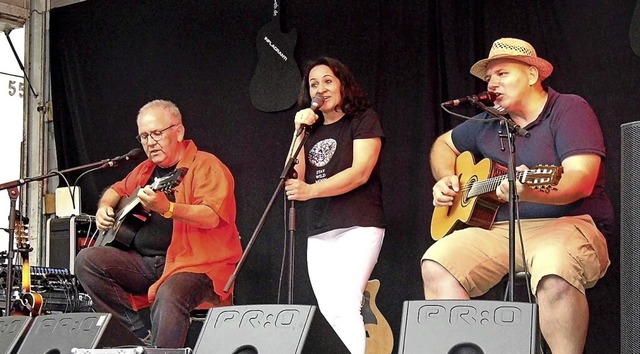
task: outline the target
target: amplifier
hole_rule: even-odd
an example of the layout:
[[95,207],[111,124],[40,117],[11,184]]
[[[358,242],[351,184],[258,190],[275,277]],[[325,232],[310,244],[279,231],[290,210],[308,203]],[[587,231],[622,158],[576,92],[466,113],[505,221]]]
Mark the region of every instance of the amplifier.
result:
[[45,265],[49,267],[68,268],[73,275],[74,272],[75,257],[79,249],[83,245],[82,240],[88,240],[91,235],[96,232],[95,220],[92,216],[86,215],[79,216],[75,216],[59,218],[55,217],[47,220],[46,231],[46,240]]
[[165,348],[152,348],[137,347],[133,348],[119,348],[97,349],[84,349],[74,348],[71,350],[71,354],[191,354],[192,352],[190,348],[181,348],[177,349]]

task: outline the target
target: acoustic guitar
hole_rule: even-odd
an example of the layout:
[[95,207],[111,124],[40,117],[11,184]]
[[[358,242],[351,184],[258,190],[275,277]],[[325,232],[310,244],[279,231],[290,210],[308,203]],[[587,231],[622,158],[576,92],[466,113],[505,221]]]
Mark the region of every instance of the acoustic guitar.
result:
[[28,229],[26,224],[22,222],[21,217],[18,215],[15,224],[15,231],[17,248],[22,260],[22,276],[21,280],[22,290],[18,297],[12,304],[10,315],[39,316],[42,312],[44,301],[42,295],[31,291],[31,275],[29,259],[29,254],[33,249],[29,243]]
[[289,33],[284,33],[281,29],[281,7],[276,0],[270,0],[273,4],[273,19],[259,30],[256,37],[256,45],[258,53],[258,63],[249,85],[249,93],[252,104],[260,111],[269,112],[283,111],[291,107],[296,101],[301,82],[301,74],[294,58],[294,51],[297,39],[297,33],[295,29],[291,29]]
[[[506,168],[494,162],[487,158],[483,159],[476,164],[472,153],[466,151],[456,158],[455,172],[459,179],[460,190],[454,199],[452,206],[434,207],[431,223],[431,235],[434,240],[438,240],[454,231],[468,226],[479,227],[486,229],[491,228],[495,219],[498,208],[502,203],[495,194],[497,187],[503,180],[507,179]],[[538,165],[526,171],[516,171],[516,179],[522,183],[533,188],[549,192],[559,181],[563,171],[562,166]]]
[[[111,246],[124,249],[130,248],[134,238],[137,233],[151,215],[149,211],[143,208],[137,195],[139,188],[129,197],[121,199],[116,208],[115,223],[108,229],[100,232],[96,238],[94,246]],[[179,168],[169,174],[160,178],[155,178],[150,187],[153,191],[160,191],[166,194],[170,194],[181,182],[188,169],[186,168]]]
[[366,354],[388,354],[392,353],[394,340],[392,331],[390,326],[377,307],[375,300],[380,287],[380,281],[376,279],[368,280],[363,296],[363,306],[361,312],[364,320],[366,333]]

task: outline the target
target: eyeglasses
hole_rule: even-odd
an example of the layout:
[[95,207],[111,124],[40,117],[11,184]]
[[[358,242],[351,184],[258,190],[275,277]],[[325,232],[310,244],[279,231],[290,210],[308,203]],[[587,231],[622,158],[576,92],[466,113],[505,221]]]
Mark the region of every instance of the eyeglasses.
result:
[[154,141],[158,142],[159,141],[163,138],[163,133],[167,130],[178,125],[179,124],[174,124],[170,126],[160,130],[156,130],[149,133],[142,133],[136,136],[135,138],[138,142],[142,144],[147,142],[149,137],[151,137]]

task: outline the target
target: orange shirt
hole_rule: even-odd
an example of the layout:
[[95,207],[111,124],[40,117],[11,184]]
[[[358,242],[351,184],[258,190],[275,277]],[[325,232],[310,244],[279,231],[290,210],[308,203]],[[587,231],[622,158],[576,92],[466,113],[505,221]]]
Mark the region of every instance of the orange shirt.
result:
[[[214,228],[200,228],[173,219],[173,230],[171,243],[167,251],[165,267],[161,278],[151,286],[148,292],[148,301],[153,302],[158,288],[168,276],[180,272],[204,273],[208,275],[217,294],[224,300],[231,296],[233,288],[226,294],[223,290],[241,256],[242,250],[238,231],[235,223],[236,215],[236,205],[234,193],[234,180],[230,171],[217,157],[212,154],[198,150],[194,142],[189,140],[180,143],[186,145],[185,153],[176,168],[185,167],[189,170],[175,190],[176,204],[205,205],[210,206],[220,218],[220,224]],[[149,179],[156,165],[149,159],[138,165],[122,180],[110,186],[121,196],[129,196],[139,187],[144,186]]]

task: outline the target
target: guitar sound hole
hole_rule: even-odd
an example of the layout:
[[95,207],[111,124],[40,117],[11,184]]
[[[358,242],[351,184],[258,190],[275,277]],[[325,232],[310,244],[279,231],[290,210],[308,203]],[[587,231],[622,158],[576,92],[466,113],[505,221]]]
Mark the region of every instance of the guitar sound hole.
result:
[[469,192],[473,184],[478,181],[478,177],[474,175],[467,182],[463,184],[461,198],[461,202],[460,203],[462,207],[466,207],[470,202],[470,198],[468,198]]

